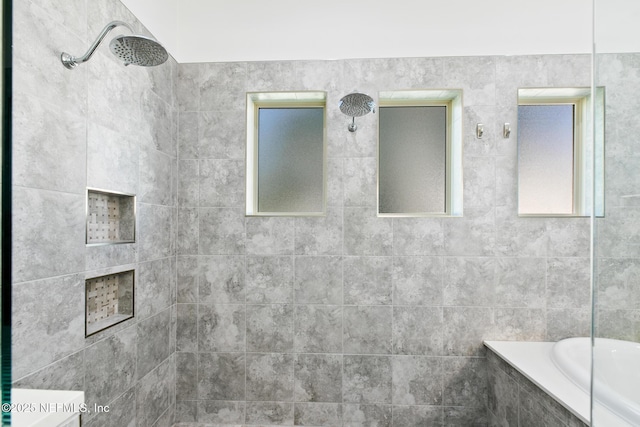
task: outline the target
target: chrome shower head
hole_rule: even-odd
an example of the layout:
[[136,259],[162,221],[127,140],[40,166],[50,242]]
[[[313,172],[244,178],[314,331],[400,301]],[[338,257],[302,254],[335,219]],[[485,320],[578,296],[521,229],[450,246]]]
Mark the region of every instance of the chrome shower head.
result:
[[168,58],[168,54],[164,47],[154,40],[150,38],[139,35],[131,35],[129,36],[121,35],[110,41],[110,49],[113,54],[120,59],[127,65],[131,64],[141,66],[155,66],[164,63]]
[[358,129],[355,123],[355,117],[363,116],[371,112],[375,112],[375,107],[376,105],[373,99],[369,96],[365,94],[357,92],[353,92],[340,99],[339,106],[341,112],[348,116],[352,116],[352,122],[348,127],[349,132],[354,132]]
[[[168,59],[168,55],[164,47],[156,41],[150,38],[136,34],[128,36],[121,35],[112,40],[110,44],[110,49],[115,56],[124,61],[125,65],[132,64],[142,66],[153,66],[162,64]],[[106,25],[85,54],[79,57],[72,56],[64,51],[61,55],[61,60],[64,66],[69,69],[75,68],[76,66],[89,60],[104,38],[111,30],[117,26],[123,26],[129,29],[133,34],[133,29],[127,23],[120,21],[113,21]]]

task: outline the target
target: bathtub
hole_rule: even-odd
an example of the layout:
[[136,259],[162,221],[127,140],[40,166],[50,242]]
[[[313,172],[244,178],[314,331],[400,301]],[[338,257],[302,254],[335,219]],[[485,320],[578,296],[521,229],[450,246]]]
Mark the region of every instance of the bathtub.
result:
[[[640,426],[640,343],[601,338],[596,338],[593,355],[595,366],[593,395],[598,404],[594,408],[594,420],[601,425],[600,419],[608,415],[606,412],[611,412],[630,424],[634,426]],[[552,360],[559,370],[582,390],[589,394],[590,387],[591,353],[591,338],[580,338],[563,339],[554,345],[552,351]]]
[[[485,341],[486,346],[584,422],[590,425],[590,403],[591,338],[571,338],[557,342],[543,342]],[[594,427],[617,427],[640,426],[640,364],[640,344],[606,339],[596,339],[595,355],[597,368],[595,384]]]

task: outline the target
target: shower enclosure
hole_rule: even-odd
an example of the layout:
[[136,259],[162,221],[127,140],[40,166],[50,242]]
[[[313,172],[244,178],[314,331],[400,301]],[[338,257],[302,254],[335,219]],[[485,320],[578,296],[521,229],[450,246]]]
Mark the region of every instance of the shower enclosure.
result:
[[[46,173],[39,177],[23,173],[17,185],[17,201],[37,214],[44,211],[69,213],[73,223],[62,217],[46,218],[34,215],[44,231],[65,227],[72,237],[47,249],[46,242],[38,242],[36,255],[46,254],[39,265],[24,261],[14,273],[16,310],[29,298],[48,308],[38,297],[40,287],[60,286],[58,304],[74,304],[75,311],[58,311],[53,303],[45,314],[53,313],[60,322],[60,332],[46,333],[49,321],[42,315],[28,327],[17,325],[18,337],[29,336],[51,352],[37,355],[18,340],[13,343],[14,354],[22,355],[12,378],[20,385],[34,387],[44,384],[54,388],[80,389],[89,374],[92,381],[87,381],[89,401],[113,403],[114,412],[88,419],[88,426],[136,416],[138,425],[160,425],[173,419],[176,405],[176,368],[192,354],[175,352],[179,297],[188,300],[192,295],[176,295],[179,291],[176,281],[176,254],[178,223],[189,226],[193,209],[178,210],[178,153],[177,122],[179,102],[191,103],[195,97],[177,100],[174,86],[196,78],[197,66],[179,65],[171,59],[166,66],[150,70],[128,68],[125,74],[120,63],[98,52],[92,62],[70,73],[50,53],[64,48],[77,53],[86,47],[84,34],[91,36],[113,15],[136,21],[136,30],[142,26],[118,0],[85,2],[90,12],[69,10],[71,17],[47,10],[47,2],[22,2],[16,5],[16,53],[16,67],[30,68],[35,74],[21,73],[13,95],[30,117],[46,119],[44,128],[54,132],[64,146],[55,148],[62,154],[49,163],[45,155],[38,157]],[[594,0],[595,18],[594,85],[605,88],[606,109],[605,150],[605,216],[593,219],[593,289],[592,336],[640,342],[640,140],[640,97],[633,96],[640,88],[640,32],[635,21],[640,13],[636,0]],[[65,330],[66,325],[83,323],[85,270],[111,274],[114,257],[120,264],[135,265],[141,270],[141,283],[137,324],[127,329],[121,325],[113,335],[86,340],[80,328]],[[138,223],[142,231],[137,252],[124,245],[85,248],[83,236],[85,191],[90,186],[140,194]],[[11,294],[6,248],[11,246],[3,233],[3,320],[12,318],[4,297]],[[10,364],[10,333],[2,322],[3,366]],[[182,120],[198,120],[197,105],[181,105]],[[73,111],[59,111],[54,101],[76,101],[80,92],[81,103],[68,102]],[[11,380],[11,371],[2,369],[3,397]],[[607,426],[597,410],[593,411],[592,426]],[[60,131],[59,123],[77,124],[72,135]],[[603,362],[596,357],[593,361],[594,374],[602,376]],[[110,375],[99,367],[117,363],[118,375]],[[478,329],[475,345],[494,332]],[[23,140],[45,137],[44,132],[21,136]],[[39,233],[25,233],[25,227],[16,229],[24,239]],[[85,357],[98,367],[85,372]],[[11,185],[3,169],[3,191]],[[79,169],[78,181],[66,180]],[[10,10],[11,0],[4,0],[5,14]],[[363,127],[358,133],[366,136],[372,129]],[[136,359],[136,350],[150,357]],[[311,313],[320,312],[310,305],[305,308]],[[3,201],[11,199],[11,193],[3,193]],[[26,3],[42,14],[32,14]],[[3,71],[10,70],[11,64],[3,63]],[[357,165],[358,152],[349,164]],[[188,156],[182,166],[194,163]],[[55,28],[55,38],[45,30]],[[111,143],[117,151],[103,149]],[[38,316],[17,312],[24,318]],[[588,323],[584,315],[576,323]],[[610,34],[611,29],[618,29],[622,34]],[[22,161],[25,171],[32,164]],[[87,25],[87,15],[96,21]],[[4,110],[3,116],[11,117],[10,111]],[[456,370],[460,358],[452,361]],[[23,355],[40,359],[33,362]],[[210,94],[223,87],[214,86]],[[59,40],[71,42],[60,46]],[[199,118],[211,119],[206,113]],[[192,266],[185,262],[184,271]]]
[[[593,230],[593,293],[592,336],[596,338],[607,338],[640,343],[640,155],[638,151],[640,126],[638,118],[640,111],[640,31],[637,25],[640,8],[637,2],[629,0],[594,0],[594,85],[605,88],[605,213],[603,217],[595,218]],[[592,367],[593,375],[592,396],[597,396],[607,384],[611,387],[618,367],[603,359],[602,342],[594,341]],[[636,369],[632,372],[617,372],[625,378],[624,383],[613,386],[615,392],[635,403],[637,412],[640,407],[640,375]],[[603,408],[592,397],[592,426],[610,425]],[[639,366],[640,359],[630,361],[633,366]]]

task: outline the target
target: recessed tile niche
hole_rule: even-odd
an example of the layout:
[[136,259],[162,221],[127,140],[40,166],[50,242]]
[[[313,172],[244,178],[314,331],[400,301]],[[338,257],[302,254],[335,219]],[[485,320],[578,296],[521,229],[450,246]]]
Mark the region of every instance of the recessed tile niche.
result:
[[121,322],[134,317],[134,270],[121,272],[88,279],[85,280],[85,335],[88,336]]
[[135,196],[130,194],[116,193],[93,189],[88,189],[87,196],[86,245],[101,245],[106,244],[129,243],[135,242]]

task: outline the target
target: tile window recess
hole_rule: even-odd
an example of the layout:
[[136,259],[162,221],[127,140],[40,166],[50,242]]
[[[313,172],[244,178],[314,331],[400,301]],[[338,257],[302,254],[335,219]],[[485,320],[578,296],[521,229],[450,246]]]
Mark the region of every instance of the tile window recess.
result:
[[121,272],[92,278],[85,280],[85,336],[89,336],[114,325],[134,317],[134,270]]
[[423,216],[462,216],[462,90],[447,89],[443,90],[416,90],[379,92],[378,166],[378,216],[416,217]]
[[121,243],[135,243],[135,196],[128,194],[109,192],[101,190],[92,189],[88,189],[87,194],[86,245],[93,245],[114,244]]
[[274,92],[272,93],[247,93],[247,133],[246,214],[250,216],[321,216],[325,214],[326,198],[326,92]]
[[[529,88],[518,90],[518,212],[520,216],[590,216],[595,207],[595,216],[603,216],[604,154],[604,88],[595,88],[595,104],[593,106],[591,88]],[[595,127],[591,117],[595,117]],[[595,130],[592,137],[591,127]]]

